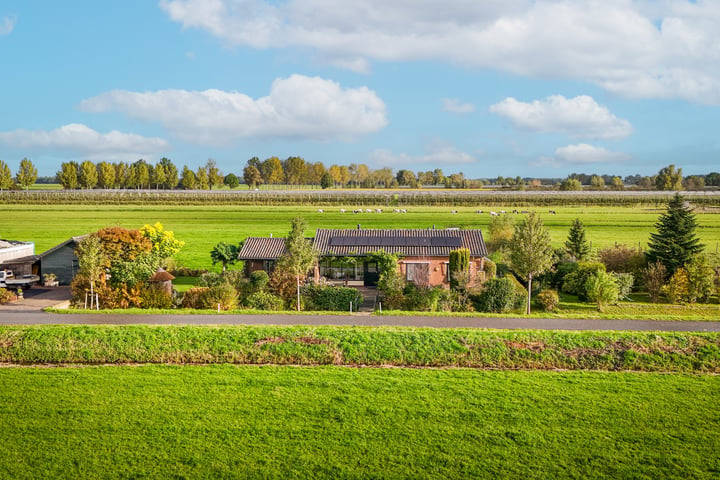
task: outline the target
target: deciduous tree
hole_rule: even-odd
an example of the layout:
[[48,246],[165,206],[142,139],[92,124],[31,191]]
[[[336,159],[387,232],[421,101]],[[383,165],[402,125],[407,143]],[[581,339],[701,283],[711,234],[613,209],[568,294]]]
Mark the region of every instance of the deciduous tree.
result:
[[16,176],[17,183],[27,190],[31,186],[36,182],[37,178],[37,169],[32,162],[28,158],[23,158],[20,163],[19,169]]
[[657,190],[673,190],[677,191],[682,190],[682,169],[680,168],[676,170],[674,165],[672,164],[661,169],[655,178],[655,186]]
[[218,168],[214,159],[208,159],[206,164],[205,169],[207,173],[207,179],[209,188],[218,187],[222,185],[224,179],[223,175]]
[[8,189],[12,186],[12,173],[8,165],[4,161],[0,160],[0,191]]
[[231,173],[227,175],[226,175],[223,182],[225,185],[231,189],[237,188],[238,187],[240,183],[238,178],[235,174]]
[[225,273],[228,265],[231,265],[237,262],[238,250],[238,246],[224,242],[220,242],[214,246],[210,253],[211,260],[213,265],[220,263],[222,266],[222,272]]
[[285,241],[287,253],[280,258],[276,268],[284,270],[295,276],[297,293],[297,310],[300,311],[300,288],[301,278],[305,278],[308,272],[317,260],[317,255],[312,245],[305,237],[306,222],[300,217],[295,217],[291,222],[291,229]]
[[61,164],[61,170],[57,174],[57,178],[63,189],[72,190],[76,189],[78,186],[78,171],[79,165],[75,162],[65,162]]
[[196,185],[196,176],[194,172],[188,167],[184,166],[182,171],[182,175],[181,182],[183,189],[187,190],[191,190],[195,189]]
[[104,189],[109,189],[114,187],[116,183],[115,179],[116,171],[115,167],[111,163],[103,161],[98,164],[96,168],[97,172],[99,186]]
[[244,182],[250,189],[254,189],[263,182],[262,176],[256,167],[249,165],[244,168],[243,172],[243,176]]
[[511,263],[514,271],[528,282],[527,313],[530,314],[531,304],[532,282],[533,277],[543,273],[551,268],[553,264],[553,250],[551,244],[550,234],[540,218],[533,211],[526,219],[519,222],[515,229],[511,249]]
[[97,184],[98,180],[98,174],[96,165],[89,160],[85,160],[80,164],[79,177],[79,182],[82,187],[86,189],[90,189],[94,188]]

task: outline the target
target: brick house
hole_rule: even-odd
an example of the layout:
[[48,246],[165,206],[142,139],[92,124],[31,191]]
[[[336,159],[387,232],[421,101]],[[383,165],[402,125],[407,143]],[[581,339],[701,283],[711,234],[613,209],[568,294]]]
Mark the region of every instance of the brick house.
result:
[[[448,264],[450,252],[460,248],[470,249],[470,278],[483,279],[484,260],[488,253],[480,230],[440,229],[358,229],[318,229],[312,241],[320,259],[314,269],[315,281],[324,276],[329,282],[354,286],[375,286],[378,280],[377,264],[370,258],[372,254],[380,250],[399,255],[398,267],[402,277],[419,285],[449,286]],[[238,259],[245,261],[246,273],[263,269],[270,273],[277,259],[286,252],[283,238],[248,237],[239,253]]]

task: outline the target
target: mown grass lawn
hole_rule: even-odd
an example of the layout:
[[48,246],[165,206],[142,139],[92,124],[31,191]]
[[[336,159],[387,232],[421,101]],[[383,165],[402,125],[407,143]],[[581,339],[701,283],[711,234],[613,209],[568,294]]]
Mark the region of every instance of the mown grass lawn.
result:
[[[342,214],[339,207],[323,207],[323,214],[313,207],[217,206],[181,206],[169,205],[147,206],[119,205],[90,206],[52,205],[7,205],[3,210],[1,237],[35,242],[37,253],[42,252],[73,236],[95,231],[103,227],[117,225],[129,228],[138,228],[147,223],[159,222],[187,244],[177,257],[180,263],[191,268],[211,268],[209,253],[215,244],[222,241],[236,243],[249,236],[283,236],[288,233],[290,219],[301,214],[309,223],[309,236],[318,228],[355,228],[359,223],[364,228],[443,228],[449,227],[480,228],[487,234],[487,227],[490,221],[489,210],[512,210],[514,206],[502,207],[457,207],[458,214],[450,214],[450,207],[408,207],[408,214],[392,213],[392,207],[380,205],[372,207],[383,208],[385,213]],[[528,208],[539,213],[549,228],[555,246],[560,247],[565,240],[572,221],[579,217],[586,225],[586,235],[594,248],[609,246],[616,242],[644,248],[657,220],[663,209],[647,207],[552,207],[558,213],[551,216],[546,208]],[[710,251],[715,251],[720,240],[720,214],[697,210],[698,234]],[[484,214],[475,214],[476,209],[485,210]],[[358,206],[347,205],[348,210]]]
[[708,478],[720,476],[720,409],[720,377],[708,375],[407,369],[356,369],[337,367],[157,366],[62,368],[4,368],[0,372],[0,478],[26,479],[55,478],[552,478]]

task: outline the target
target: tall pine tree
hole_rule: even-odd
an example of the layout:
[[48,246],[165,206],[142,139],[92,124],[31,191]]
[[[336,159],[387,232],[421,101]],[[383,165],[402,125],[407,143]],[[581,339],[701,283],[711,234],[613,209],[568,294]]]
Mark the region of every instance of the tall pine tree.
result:
[[569,231],[568,238],[565,243],[565,247],[567,252],[574,260],[581,261],[586,259],[590,252],[590,247],[585,237],[585,232],[583,223],[579,219],[575,219]]
[[650,234],[649,249],[646,255],[649,265],[659,261],[666,269],[666,276],[670,277],[679,268],[684,266],[690,262],[696,254],[702,252],[704,245],[700,244],[699,238],[694,234],[697,225],[695,216],[692,211],[685,203],[681,195],[675,194],[668,204],[667,212],[661,216],[655,225],[657,232]]

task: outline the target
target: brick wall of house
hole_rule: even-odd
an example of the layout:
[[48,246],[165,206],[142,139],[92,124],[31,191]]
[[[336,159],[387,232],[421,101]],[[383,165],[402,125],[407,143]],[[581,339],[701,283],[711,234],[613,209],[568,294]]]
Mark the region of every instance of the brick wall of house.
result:
[[[429,268],[427,283],[430,286],[449,286],[448,268],[449,263],[447,258],[403,257],[399,263],[399,268],[402,278],[407,280],[408,268],[414,268],[409,265],[419,264],[428,264]],[[470,260],[470,277],[480,282],[484,282],[483,258],[475,258]]]

